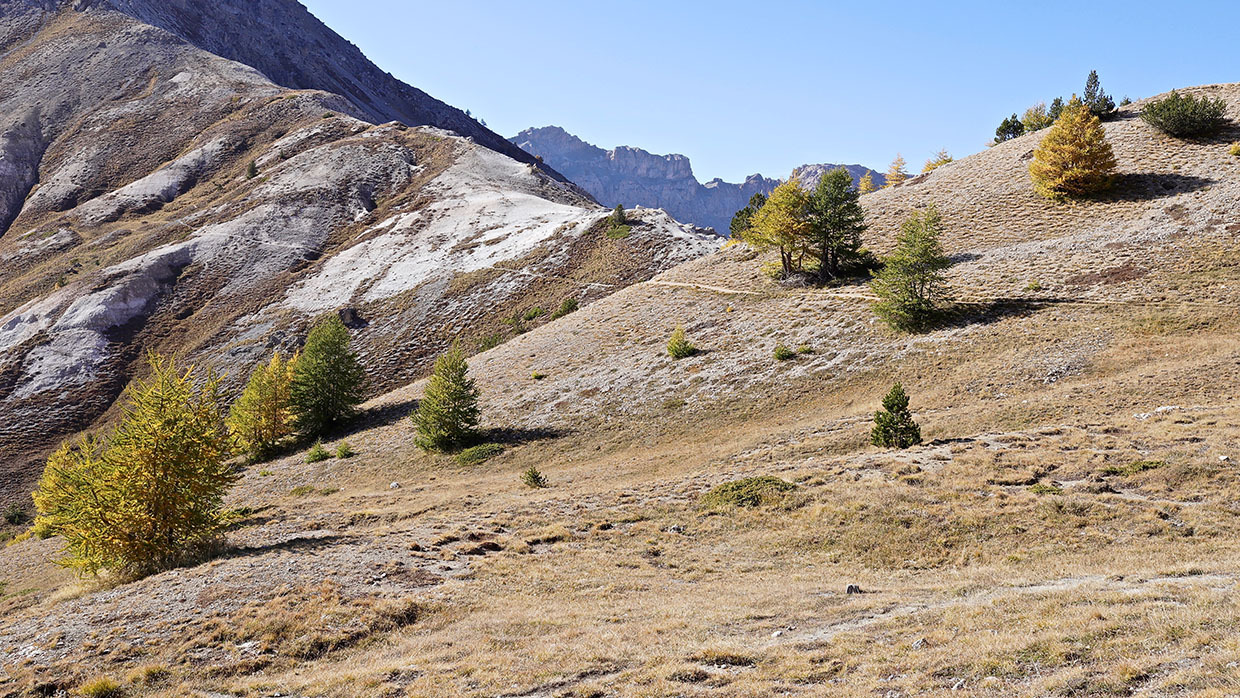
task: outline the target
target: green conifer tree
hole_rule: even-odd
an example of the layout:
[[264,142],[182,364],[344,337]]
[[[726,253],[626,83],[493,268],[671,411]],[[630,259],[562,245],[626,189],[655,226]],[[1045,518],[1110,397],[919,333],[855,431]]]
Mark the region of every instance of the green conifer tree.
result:
[[876,412],[871,437],[872,444],[879,447],[904,449],[921,443],[922,439],[919,425],[914,420],[908,408],[909,399],[900,383],[896,383],[882,401],[883,410]]
[[809,196],[807,204],[808,224],[806,234],[809,249],[818,259],[820,264],[818,272],[819,280],[823,282],[839,276],[844,266],[857,260],[861,246],[861,235],[866,229],[864,212],[859,202],[860,193],[853,185],[852,177],[845,168],[836,168],[823,175],[814,191]]
[[749,231],[754,214],[765,205],[767,198],[761,191],[752,195],[745,207],[736,212],[730,224],[730,235],[733,241],[739,241]]
[[363,401],[366,379],[364,370],[351,348],[348,330],[337,315],[332,315],[319,322],[309,333],[305,346],[296,363],[291,389],[291,396],[297,427],[306,436],[316,436],[345,423],[356,415],[356,407]]
[[465,355],[458,342],[436,360],[429,383],[416,411],[411,415],[416,427],[415,444],[424,450],[448,452],[467,446],[476,436],[480,415],[478,403],[479,393],[474,381],[468,374],[469,367]]
[[239,451],[246,454],[253,460],[261,460],[269,457],[276,452],[284,440],[292,436],[295,430],[291,389],[294,376],[297,357],[285,360],[277,350],[269,362],[255,368],[243,393],[230,409],[227,425]]
[[921,329],[933,318],[937,299],[943,295],[944,272],[950,265],[950,260],[944,254],[941,242],[942,220],[937,208],[933,204],[906,219],[898,236],[896,249],[885,259],[883,267],[872,283],[872,289],[880,299],[873,309],[894,328],[907,331]]
[[1103,119],[1116,110],[1115,104],[1111,96],[1103,91],[1100,85],[1100,81],[1096,70],[1092,70],[1088,76],[1082,100],[1092,115]]

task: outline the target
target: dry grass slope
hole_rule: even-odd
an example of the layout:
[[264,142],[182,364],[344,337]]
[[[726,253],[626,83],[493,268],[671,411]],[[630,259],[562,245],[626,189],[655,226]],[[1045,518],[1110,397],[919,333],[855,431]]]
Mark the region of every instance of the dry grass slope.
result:
[[[248,470],[230,505],[248,508],[225,558],[113,589],[72,588],[48,568],[49,541],[23,543],[4,550],[0,659],[16,692],[37,684],[70,687],[100,674],[118,678],[134,695],[169,696],[204,690],[252,696],[766,696],[770,695],[1223,696],[1240,692],[1239,575],[1240,344],[1240,230],[1232,219],[1240,184],[1225,142],[1178,142],[1157,134],[1127,112],[1107,126],[1125,178],[1107,199],[1052,205],[1029,192],[1025,157],[1037,136],[1020,138],[865,199],[873,224],[870,247],[884,249],[903,214],[934,200],[949,221],[953,292],[978,304],[949,326],[915,337],[895,335],[873,320],[863,288],[817,289],[780,286],[758,272],[762,260],[736,247],[678,267],[530,331],[472,359],[489,426],[508,448],[479,466],[417,452],[405,415],[420,395],[418,383],[370,402],[367,425],[348,437],[358,456],[309,465],[298,454]],[[889,453],[866,445],[871,413],[896,378],[908,389],[927,443]],[[757,507],[701,507],[701,496],[723,482],[775,476],[797,487]],[[667,356],[663,343],[677,324],[703,352],[678,362]],[[1200,88],[1228,99],[1232,118],[1240,117],[1240,85]],[[331,620],[323,640],[304,630],[306,607]],[[157,686],[125,678],[152,663],[169,671]],[[532,491],[519,481],[532,464],[554,485]],[[777,343],[814,349],[785,362],[771,357]],[[417,608],[409,624],[392,620],[391,609]]]

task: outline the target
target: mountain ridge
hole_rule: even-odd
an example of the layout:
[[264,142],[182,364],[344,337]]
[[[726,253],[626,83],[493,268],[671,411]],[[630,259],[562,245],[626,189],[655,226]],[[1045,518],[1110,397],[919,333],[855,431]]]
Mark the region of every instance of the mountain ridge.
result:
[[[742,183],[730,183],[718,178],[700,184],[693,173],[690,158],[679,154],[657,155],[636,147],[622,146],[607,150],[589,143],[558,126],[528,128],[508,140],[522,149],[539,157],[587,191],[604,205],[646,206],[666,209],[679,220],[714,229],[719,235],[728,236],[731,219],[755,193],[769,194],[782,180],[757,174],[749,175]],[[860,165],[815,164],[799,166],[792,174],[802,178],[804,185],[813,187],[826,170],[844,166],[857,182],[869,171],[878,187],[886,182],[882,174]]]

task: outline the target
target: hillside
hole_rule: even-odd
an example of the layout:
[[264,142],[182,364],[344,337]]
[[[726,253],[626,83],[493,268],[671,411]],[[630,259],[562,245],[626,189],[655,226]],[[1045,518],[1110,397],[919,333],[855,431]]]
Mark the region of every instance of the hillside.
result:
[[[703,184],[696,179],[689,159],[682,155],[656,155],[638,148],[623,146],[608,150],[591,145],[557,126],[527,129],[509,140],[525,151],[537,156],[587,191],[604,206],[643,206],[665,209],[678,220],[713,229],[720,235],[728,236],[732,217],[757,193],[769,194],[780,181],[755,174],[738,184],[725,182],[717,178]],[[844,166],[857,181],[871,170],[861,165],[803,165],[794,171],[806,186],[814,186],[825,171]],[[886,182],[882,174],[872,172],[875,184],[880,187]]]
[[[503,322],[536,307],[555,307],[568,297],[584,303],[718,247],[712,235],[678,224],[661,211],[637,211],[631,237],[613,241],[593,227],[607,213],[585,193],[551,173],[446,130],[367,118],[421,118],[399,106],[410,93],[367,82],[366,89],[391,97],[394,108],[384,112],[360,97],[280,87],[249,66],[214,55],[134,16],[204,30],[193,35],[216,48],[215,31],[235,45],[261,45],[249,22],[219,25],[200,13],[226,12],[230,3],[67,3],[3,0],[0,11],[0,247],[0,509],[25,501],[47,447],[73,432],[110,419],[111,405],[149,350],[175,354],[227,374],[231,390],[273,349],[295,350],[317,316],[339,312],[350,324],[376,394],[411,380],[459,333],[470,345],[515,331]],[[274,23],[280,8],[325,31],[292,0],[262,2],[258,18]],[[279,27],[291,42],[299,25]]]
[[[1237,604],[1240,387],[1240,227],[1234,221],[1240,161],[1226,152],[1240,128],[1201,143],[1168,139],[1133,117],[1140,102],[1106,125],[1123,176],[1118,190],[1103,199],[1061,204],[1038,199],[1024,171],[1039,134],[1025,136],[863,199],[871,225],[867,247],[886,250],[903,215],[932,200],[945,213],[953,295],[970,303],[952,324],[920,336],[896,335],[874,320],[864,285],[819,289],[779,284],[759,272],[762,259],[737,246],[688,262],[476,356],[470,363],[484,393],[484,418],[508,450],[484,464],[466,466],[415,450],[407,414],[423,387],[415,382],[376,399],[351,440],[359,456],[309,466],[299,454],[248,469],[229,501],[245,518],[230,536],[232,552],[215,561],[103,590],[60,577],[47,562],[55,541],[25,541],[0,553],[0,656],[13,696],[28,687],[71,688],[90,676],[115,676],[134,695],[216,694],[321,696],[1092,695],[1224,696],[1240,683]],[[868,426],[880,398],[895,379],[907,386],[928,443],[901,453],[868,447]],[[699,497],[715,484],[750,475],[775,475],[799,486],[779,502],[756,510],[703,508]],[[680,323],[703,353],[677,362],[663,352],[667,336]],[[1227,98],[1231,119],[1240,119],[1240,84],[1193,89]],[[549,489],[526,490],[518,476],[533,464],[549,477]],[[813,350],[783,363],[771,358],[777,342]]]

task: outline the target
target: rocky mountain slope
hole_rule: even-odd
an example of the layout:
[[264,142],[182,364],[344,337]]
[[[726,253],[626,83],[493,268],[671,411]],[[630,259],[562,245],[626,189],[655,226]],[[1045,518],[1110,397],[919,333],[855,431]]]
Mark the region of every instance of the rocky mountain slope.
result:
[[446,104],[386,73],[369,61],[358,48],[332,31],[296,0],[216,0],[208,3],[189,0],[82,0],[76,6],[111,7],[152,26],[159,27],[210,53],[251,66],[275,83],[288,88],[321,90],[346,97],[360,112],[362,118],[373,123],[399,121],[410,126],[428,125],[450,130],[524,162],[533,162],[531,157],[456,108]]
[[[636,211],[631,236],[613,241],[594,225],[606,214],[587,194],[546,171],[483,145],[485,133],[468,138],[436,127],[371,122],[376,115],[460,125],[410,89],[388,93],[383,81],[360,83],[340,94],[278,86],[253,68],[209,52],[137,17],[160,21],[213,47],[263,44],[263,32],[245,38],[254,18],[288,34],[291,47],[302,24],[280,24],[278,9],[317,28],[296,2],[257,2],[256,16],[243,13],[241,3],[44,2],[0,0],[0,221],[0,383],[0,506],[25,498],[47,445],[104,417],[146,349],[177,354],[227,373],[234,387],[273,348],[295,349],[312,321],[323,313],[344,312],[377,392],[402,384],[458,334],[470,342],[514,331],[502,321],[536,306],[553,307],[570,297],[585,303],[718,246],[714,238],[652,210]],[[327,81],[336,69],[321,65],[310,72]],[[310,32],[305,45],[330,38]]]
[[[1236,594],[1240,579],[1240,476],[1240,345],[1240,228],[1232,216],[1240,193],[1240,160],[1227,152],[1240,127],[1208,141],[1164,137],[1135,117],[1138,102],[1105,126],[1120,166],[1120,186],[1106,197],[1063,204],[1037,198],[1028,182],[1027,161],[1041,134],[1023,136],[866,198],[868,248],[886,251],[904,215],[932,201],[944,212],[952,296],[962,305],[952,322],[919,336],[896,334],[874,319],[865,283],[821,289],[778,283],[760,272],[764,259],[738,245],[686,263],[472,358],[487,426],[507,450],[481,465],[418,452],[405,414],[424,388],[417,382],[378,397],[350,440],[360,455],[311,465],[299,454],[249,468],[228,502],[244,518],[230,535],[230,555],[120,586],[76,585],[48,563],[56,542],[29,540],[0,551],[0,661],[9,676],[0,691],[71,690],[94,676],[112,677],[134,695],[453,696],[1080,695],[1227,696],[1240,681]],[[899,453],[870,447],[868,430],[882,394],[898,379],[908,390],[927,443]],[[757,509],[706,507],[700,497],[714,485],[757,474],[783,478],[797,489]],[[667,357],[664,342],[678,324],[703,351],[679,362]],[[1240,84],[1188,90],[1224,97],[1233,123],[1240,120]],[[542,470],[552,487],[531,491],[519,479],[530,465]],[[806,350],[786,362],[772,357],[778,343]]]
[[[755,192],[767,194],[782,181],[755,174],[738,184],[725,182],[716,178],[702,185],[695,177],[689,159],[682,155],[656,155],[637,148],[621,146],[609,151],[587,143],[559,127],[529,128],[509,140],[524,150],[535,155],[579,185],[606,206],[624,205],[663,208],[677,219],[713,229],[720,235],[728,235],[731,219],[738,210],[744,207]],[[827,164],[799,166],[794,172],[809,186],[814,186],[825,171],[842,166]],[[871,170],[860,165],[846,165],[849,171],[857,181]],[[876,187],[886,182],[882,174],[872,172]]]

